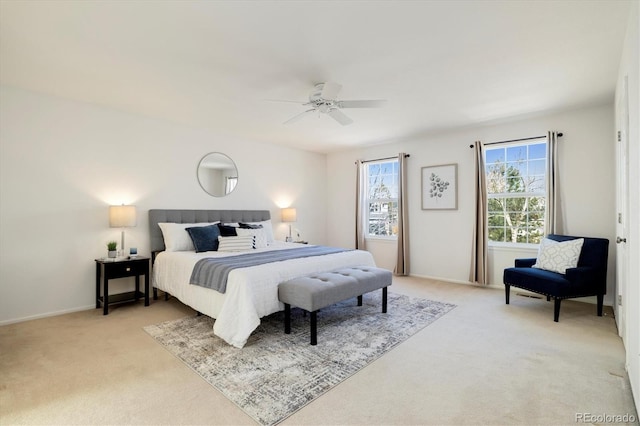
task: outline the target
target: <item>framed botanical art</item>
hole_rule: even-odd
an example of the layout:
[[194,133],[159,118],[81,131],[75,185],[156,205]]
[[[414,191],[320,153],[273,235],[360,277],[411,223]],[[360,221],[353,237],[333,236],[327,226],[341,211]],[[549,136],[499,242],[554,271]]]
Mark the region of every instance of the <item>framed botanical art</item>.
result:
[[444,165],[422,167],[421,172],[422,206],[423,210],[457,210],[457,164],[446,164]]

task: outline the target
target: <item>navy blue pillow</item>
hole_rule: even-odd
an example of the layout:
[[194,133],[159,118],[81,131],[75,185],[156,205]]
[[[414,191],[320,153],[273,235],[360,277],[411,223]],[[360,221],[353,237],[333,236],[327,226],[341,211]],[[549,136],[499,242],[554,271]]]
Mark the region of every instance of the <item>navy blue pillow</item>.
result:
[[186,228],[186,230],[189,234],[195,247],[195,252],[217,251],[219,243],[218,238],[220,235],[220,231],[217,225],[211,225],[207,226]]
[[263,227],[262,225],[258,224],[249,224],[240,222],[239,225],[240,228],[247,229],[262,229]]
[[233,236],[237,236],[237,234],[236,227],[221,224],[217,224],[218,229],[219,227],[220,235],[224,237]]

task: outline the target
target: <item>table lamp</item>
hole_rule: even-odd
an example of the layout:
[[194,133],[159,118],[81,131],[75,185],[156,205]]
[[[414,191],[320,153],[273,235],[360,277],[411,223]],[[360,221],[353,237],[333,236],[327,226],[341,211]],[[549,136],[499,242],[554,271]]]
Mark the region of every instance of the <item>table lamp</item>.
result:
[[135,227],[137,224],[136,206],[122,205],[109,207],[109,223],[110,227],[119,228],[123,228],[121,234],[121,248],[123,255],[125,252],[125,234],[124,227]]
[[291,226],[290,222],[296,222],[297,216],[296,208],[284,208],[281,212],[281,218],[282,222],[289,223],[289,235],[286,239],[287,242],[292,242]]

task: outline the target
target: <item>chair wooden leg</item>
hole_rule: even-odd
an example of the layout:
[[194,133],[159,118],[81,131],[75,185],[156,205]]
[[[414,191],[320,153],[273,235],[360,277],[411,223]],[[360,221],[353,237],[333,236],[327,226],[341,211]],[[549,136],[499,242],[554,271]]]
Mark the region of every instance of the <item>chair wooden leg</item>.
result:
[[504,284],[505,286],[505,294],[506,304],[509,304],[510,302],[510,285],[508,284]]
[[598,294],[597,297],[597,314],[598,316],[602,316],[603,314],[603,301],[604,295],[602,294]]
[[554,297],[554,322],[558,322],[561,303],[561,299],[556,297],[555,299]]

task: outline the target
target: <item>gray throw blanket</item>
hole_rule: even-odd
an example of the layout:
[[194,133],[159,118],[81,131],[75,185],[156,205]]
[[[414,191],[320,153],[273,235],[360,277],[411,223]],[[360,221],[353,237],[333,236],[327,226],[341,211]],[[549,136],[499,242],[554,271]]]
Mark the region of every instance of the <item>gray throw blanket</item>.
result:
[[342,252],[351,250],[346,249],[321,246],[311,246],[307,247],[244,254],[219,258],[206,258],[199,260],[195,265],[190,280],[190,284],[197,285],[215,290],[221,293],[225,293],[227,283],[228,275],[233,269],[249,267],[267,263],[283,261],[293,259],[324,255]]

